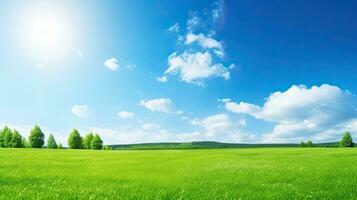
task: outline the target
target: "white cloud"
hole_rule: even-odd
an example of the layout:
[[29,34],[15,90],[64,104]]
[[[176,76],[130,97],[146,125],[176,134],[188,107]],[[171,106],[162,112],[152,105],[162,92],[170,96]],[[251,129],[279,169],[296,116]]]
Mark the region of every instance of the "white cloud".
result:
[[92,118],[94,117],[95,109],[90,107],[87,105],[77,105],[73,106],[71,110],[73,114],[74,113],[77,116],[81,118]]
[[198,25],[200,21],[198,17],[196,16],[194,15],[196,14],[190,14],[193,16],[187,20],[186,26],[188,30],[191,30]]
[[[257,137],[253,134],[246,133],[240,129],[246,124],[243,124],[241,119],[237,121],[233,121],[228,115],[224,114],[218,114],[216,115],[212,115],[205,118],[201,120],[196,119],[191,121],[191,124],[199,126],[203,128],[203,132],[199,134],[196,133],[190,136],[196,136],[196,139],[207,140],[213,140],[227,142],[248,142],[257,141]],[[188,137],[191,135],[181,135],[184,137]]]
[[179,55],[175,52],[169,56],[168,61],[169,66],[164,75],[168,74],[179,74],[182,81],[189,83],[194,83],[198,85],[203,85],[203,80],[208,78],[215,77],[222,77],[226,80],[230,78],[230,74],[228,70],[224,66],[223,64],[219,63],[213,63],[211,54],[207,52],[201,52],[191,53],[185,52]]
[[234,125],[229,117],[225,114],[216,114],[218,115],[213,115],[206,118],[202,120],[194,120],[193,119],[192,124],[201,126],[207,131],[207,135],[212,136],[216,134],[218,134],[228,130],[229,129]]
[[167,29],[169,30],[167,31],[172,32],[179,32],[179,25],[180,24],[176,23]]
[[163,77],[159,77],[155,78],[158,80],[156,81],[163,82],[167,82],[167,76],[161,76]]
[[118,116],[123,119],[130,119],[134,117],[136,115],[134,113],[126,111],[122,111],[118,113]]
[[151,131],[158,130],[161,126],[160,124],[150,123],[144,123],[143,125],[142,123],[142,127],[144,130]]
[[222,43],[210,37],[206,37],[203,33],[197,34],[190,33],[186,35],[186,37],[185,44],[190,45],[188,44],[192,44],[196,42],[203,48],[208,49],[216,49],[219,53],[217,54],[223,54],[223,48]]
[[298,86],[294,85],[285,92],[275,92],[268,97],[262,107],[252,104],[242,102],[236,103],[229,100],[224,101],[226,109],[235,113],[251,115],[256,118],[276,124],[272,132],[264,135],[265,139],[270,142],[279,141],[292,141],[297,142],[302,139],[318,137],[321,142],[331,138],[331,135],[339,135],[349,127],[354,127],[352,125],[357,118],[357,100],[356,96],[335,86],[326,84],[319,86],[315,86],[308,88],[302,85]]
[[119,64],[117,59],[113,57],[108,59],[104,62],[104,65],[111,70],[115,71],[119,68]]
[[175,112],[175,107],[171,99],[169,98],[160,98],[156,99],[152,99],[147,101],[143,100],[140,103],[141,106],[143,106],[153,112],[174,113],[172,112]]
[[214,5],[215,6],[212,10],[212,17],[213,21],[217,21],[219,19],[223,16],[223,0],[219,0],[215,2]]

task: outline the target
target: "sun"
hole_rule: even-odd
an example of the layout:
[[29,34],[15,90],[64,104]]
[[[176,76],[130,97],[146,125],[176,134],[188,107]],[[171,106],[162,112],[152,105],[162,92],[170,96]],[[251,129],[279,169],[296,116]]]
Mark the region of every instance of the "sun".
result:
[[49,16],[43,16],[35,19],[30,23],[29,32],[28,38],[32,44],[34,48],[46,48],[44,49],[53,48],[57,48],[61,46],[66,38],[66,31],[64,26],[58,21],[54,19]]
[[62,59],[76,48],[72,46],[74,28],[71,25],[71,18],[69,14],[65,12],[66,10],[57,5],[45,4],[40,4],[42,5],[27,6],[23,13],[17,17],[18,19],[18,38],[19,43],[26,53],[28,57],[32,59],[37,64],[46,64],[46,62],[58,63],[60,59]]

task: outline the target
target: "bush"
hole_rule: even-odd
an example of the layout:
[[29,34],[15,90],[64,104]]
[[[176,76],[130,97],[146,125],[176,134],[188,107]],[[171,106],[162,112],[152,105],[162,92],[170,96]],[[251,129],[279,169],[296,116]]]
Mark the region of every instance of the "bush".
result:
[[79,133],[77,129],[73,129],[69,136],[68,140],[68,144],[71,149],[81,149],[82,147],[82,140],[83,140]]
[[58,149],[63,149],[63,147],[61,143],[58,144]]
[[85,137],[83,141],[83,148],[86,149],[90,149],[92,148],[91,145],[92,142],[94,137],[92,133],[88,133]]
[[35,125],[35,127],[31,130],[29,138],[29,146],[33,148],[42,148],[44,144],[44,137],[45,137],[43,132],[42,131],[39,126]]
[[340,147],[353,147],[354,143],[353,145],[353,141],[352,138],[349,132],[345,132],[342,139],[341,139],[340,143]]
[[92,141],[91,145],[92,149],[94,149],[98,150],[103,149],[103,142],[98,134],[95,134],[95,135]]
[[57,149],[57,144],[53,135],[51,133],[47,141],[47,147],[50,149]]

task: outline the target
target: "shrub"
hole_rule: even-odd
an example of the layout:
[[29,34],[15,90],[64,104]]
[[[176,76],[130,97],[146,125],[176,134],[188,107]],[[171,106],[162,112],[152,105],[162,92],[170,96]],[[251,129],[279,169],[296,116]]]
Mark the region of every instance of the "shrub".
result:
[[94,136],[91,144],[92,149],[94,149],[98,150],[103,149],[103,142],[98,134],[94,134],[96,135]]
[[349,132],[345,132],[342,139],[341,139],[340,143],[340,147],[353,147],[353,141],[351,136]]
[[63,147],[61,143],[58,144],[58,149],[63,149]]
[[82,147],[82,138],[79,133],[77,129],[73,129],[69,136],[68,140],[68,144],[71,149],[81,149]]
[[57,144],[53,135],[51,133],[47,141],[47,147],[50,149],[57,149]]
[[94,137],[92,133],[88,133],[85,137],[83,141],[83,148],[86,149],[90,149],[92,148],[91,145],[92,142]]
[[42,131],[39,126],[35,125],[35,127],[31,130],[29,138],[29,146],[33,148],[42,148],[44,144],[44,137],[45,137],[43,132]]

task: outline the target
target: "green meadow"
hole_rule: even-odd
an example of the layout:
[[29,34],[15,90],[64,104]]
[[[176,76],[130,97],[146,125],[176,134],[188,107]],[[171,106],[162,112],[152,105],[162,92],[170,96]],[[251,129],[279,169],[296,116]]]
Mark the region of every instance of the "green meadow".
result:
[[81,150],[17,149],[0,149],[0,199],[147,199],[357,199],[357,148],[290,148],[260,148],[224,149],[168,150],[128,150],[106,151]]

